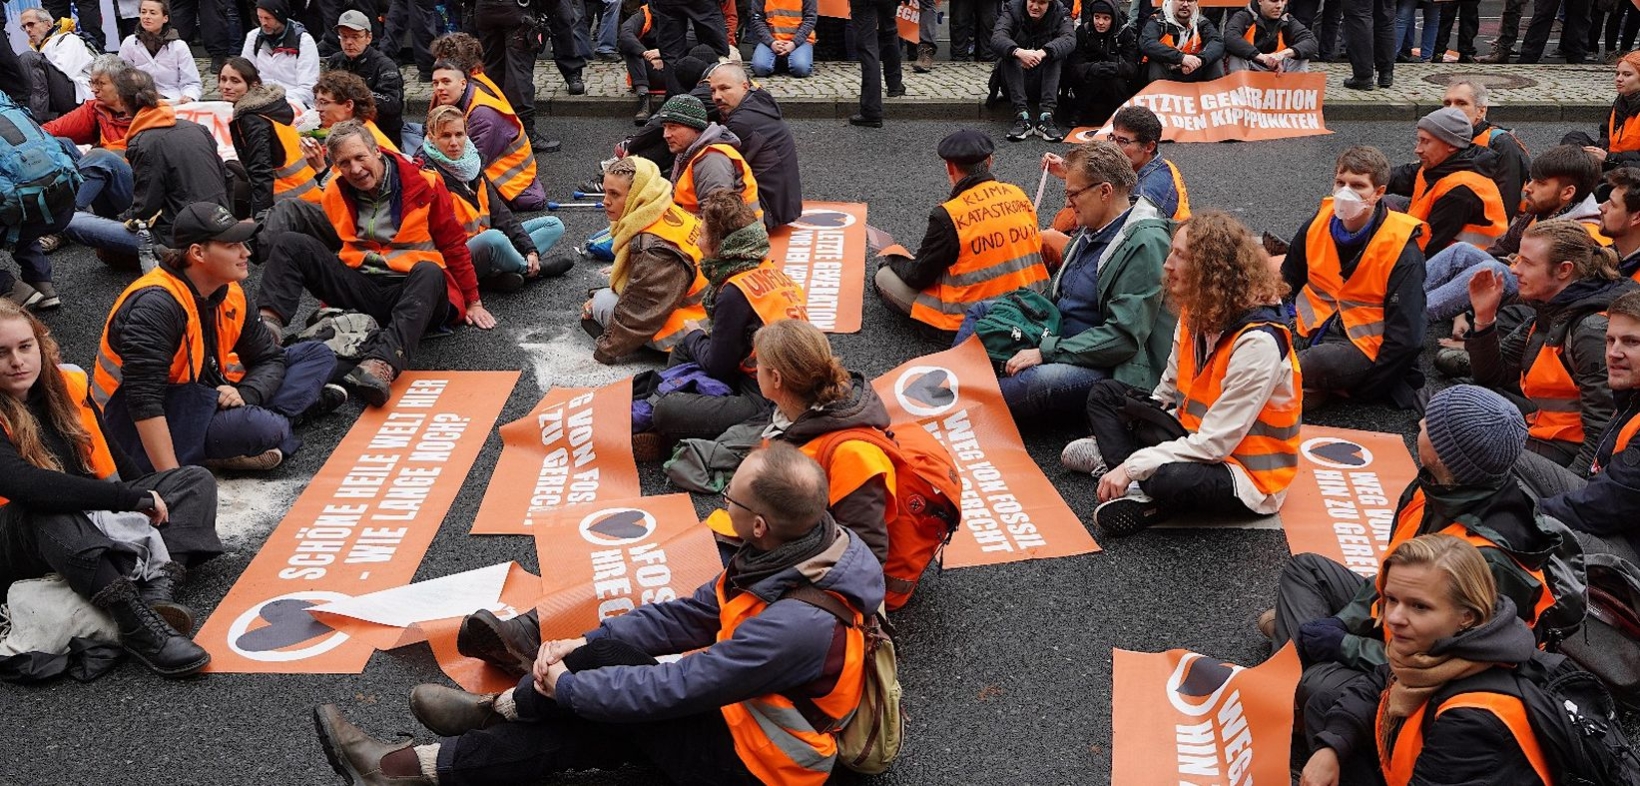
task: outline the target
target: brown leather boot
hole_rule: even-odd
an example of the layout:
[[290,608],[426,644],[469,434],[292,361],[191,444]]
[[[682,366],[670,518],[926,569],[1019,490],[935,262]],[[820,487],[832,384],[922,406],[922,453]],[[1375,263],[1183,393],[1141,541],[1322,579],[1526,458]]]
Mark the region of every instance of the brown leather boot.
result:
[[385,361],[375,358],[367,358],[359,363],[355,368],[346,375],[345,381],[356,389],[361,399],[374,408],[386,405],[391,396],[391,387],[397,372]]
[[1511,62],[1512,57],[1512,53],[1507,50],[1497,50],[1485,56],[1476,58],[1476,63],[1489,64],[1507,64]]
[[442,737],[456,737],[473,730],[489,728],[508,720],[494,708],[499,694],[476,694],[436,684],[423,684],[415,687],[409,697],[412,714],[427,728]]
[[457,647],[460,654],[479,659],[502,670],[510,676],[519,677],[530,672],[541,644],[537,611],[533,610],[508,620],[501,620],[486,608],[465,617],[458,632]]
[[918,54],[912,68],[915,73],[930,73],[933,69],[934,65],[935,47],[930,44],[919,44],[917,50]]
[[314,721],[322,747],[333,769],[355,786],[432,786],[432,780],[420,774],[409,776],[389,776],[382,772],[382,759],[390,753],[410,748],[412,743],[407,740],[397,744],[390,744],[373,738],[346,720],[338,706],[326,703],[314,709]]

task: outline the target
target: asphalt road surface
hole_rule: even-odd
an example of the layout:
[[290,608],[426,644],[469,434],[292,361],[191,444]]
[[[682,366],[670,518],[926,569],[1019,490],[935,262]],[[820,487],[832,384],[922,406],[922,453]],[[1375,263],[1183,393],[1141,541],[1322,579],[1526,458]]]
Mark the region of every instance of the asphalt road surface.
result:
[[[1268,653],[1252,622],[1268,606],[1287,548],[1280,531],[1157,530],[1124,540],[1105,539],[1103,554],[948,571],[925,580],[916,600],[896,616],[908,729],[907,746],[882,784],[1108,783],[1111,758],[1111,649],[1189,649],[1250,666]],[[0,685],[0,734],[10,752],[0,758],[0,784],[322,784],[334,781],[309,721],[314,704],[337,701],[357,724],[383,738],[403,731],[430,742],[407,709],[408,690],[418,682],[445,681],[427,648],[414,646],[375,656],[361,675],[213,675],[181,683],[163,680],[131,661],[91,685],[64,680],[40,688]],[[1412,161],[1412,124],[1338,123],[1332,136],[1245,144],[1166,146],[1163,152],[1183,169],[1194,209],[1226,208],[1254,228],[1290,238],[1330,189],[1334,155],[1350,144],[1376,144],[1398,161]],[[587,291],[598,283],[595,264],[582,263],[564,279],[533,284],[519,293],[484,297],[501,324],[490,333],[468,328],[420,347],[417,368],[525,371],[498,422],[524,416],[549,385],[597,384],[635,369],[598,368],[576,316]],[[947,198],[949,186],[933,147],[952,122],[894,122],[891,104],[887,128],[866,131],[835,120],[794,122],[807,198],[869,202],[870,222],[915,248],[931,207]],[[306,447],[267,478],[226,481],[220,527],[232,535],[233,551],[196,571],[182,595],[205,618],[236,580],[269,530],[354,421],[358,404],[305,428]],[[467,532],[502,446],[493,432],[416,576],[419,581],[512,559],[535,570],[534,546],[523,537],[469,537]],[[71,247],[52,256],[65,306],[45,317],[73,362],[90,365],[107,309],[133,275],[107,270],[87,249]],[[867,287],[863,330],[832,339],[844,362],[871,378],[914,356],[938,349],[884,308]],[[564,142],[564,151],[541,161],[540,175],[553,199],[565,199],[631,127],[625,120],[554,120],[546,126]],[[1026,444],[1073,509],[1090,522],[1096,485],[1059,469],[1058,452],[1082,427],[1024,428]],[[1003,142],[1001,123],[986,128],[998,141],[996,173],[1033,192],[1040,153],[1063,145]],[[1413,415],[1377,407],[1333,408],[1310,420],[1325,424],[1412,434]],[[1544,150],[1571,128],[1539,124],[1518,129],[1530,150]],[[564,214],[572,243],[606,224],[600,210]],[[581,774],[575,783],[659,783],[652,772]],[[670,491],[653,464],[643,470],[646,494]],[[1059,206],[1063,189],[1052,183],[1044,205]]]

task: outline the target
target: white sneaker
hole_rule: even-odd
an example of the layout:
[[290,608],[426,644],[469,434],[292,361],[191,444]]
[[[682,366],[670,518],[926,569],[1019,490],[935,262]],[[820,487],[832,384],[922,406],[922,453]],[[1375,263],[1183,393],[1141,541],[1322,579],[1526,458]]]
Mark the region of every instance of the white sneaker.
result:
[[1090,436],[1074,440],[1062,450],[1061,461],[1063,467],[1074,472],[1091,474],[1096,478],[1106,474],[1109,469],[1101,453],[1095,438]]

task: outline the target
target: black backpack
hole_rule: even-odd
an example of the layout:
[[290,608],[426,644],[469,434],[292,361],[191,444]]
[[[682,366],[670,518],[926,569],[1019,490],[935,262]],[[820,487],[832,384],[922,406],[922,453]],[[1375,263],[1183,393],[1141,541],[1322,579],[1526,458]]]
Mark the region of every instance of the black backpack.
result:
[[1640,568],[1614,555],[1590,552],[1585,557],[1588,591],[1587,597],[1588,613],[1581,631],[1562,642],[1559,650],[1600,679],[1616,700],[1631,709],[1640,710]]
[[1555,786],[1633,786],[1640,783],[1640,754],[1625,734],[1617,718],[1612,698],[1599,679],[1563,655],[1539,651],[1512,673],[1499,669],[1492,672],[1504,678],[1513,680],[1522,700],[1536,738],[1557,777]]

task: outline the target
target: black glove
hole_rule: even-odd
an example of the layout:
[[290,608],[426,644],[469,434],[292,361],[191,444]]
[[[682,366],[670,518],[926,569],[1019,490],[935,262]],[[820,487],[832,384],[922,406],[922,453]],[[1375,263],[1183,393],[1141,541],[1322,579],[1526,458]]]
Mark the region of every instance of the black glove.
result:
[[1305,667],[1319,663],[1336,662],[1342,657],[1342,642],[1349,632],[1343,622],[1335,616],[1329,616],[1305,623],[1299,629],[1293,639],[1297,651]]
[[1090,64],[1087,72],[1089,76],[1103,78],[1107,78],[1114,77],[1117,72],[1117,64],[1109,61],[1101,62]]

